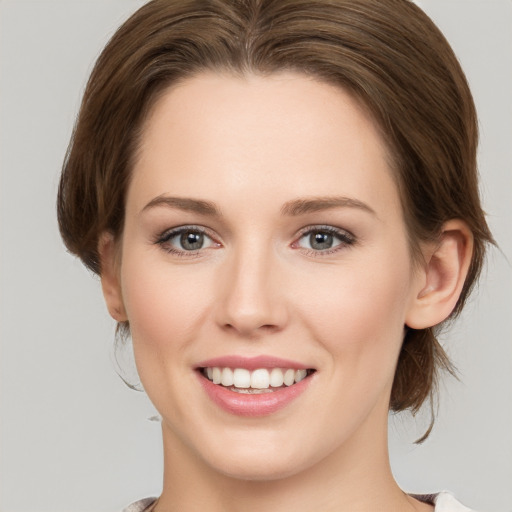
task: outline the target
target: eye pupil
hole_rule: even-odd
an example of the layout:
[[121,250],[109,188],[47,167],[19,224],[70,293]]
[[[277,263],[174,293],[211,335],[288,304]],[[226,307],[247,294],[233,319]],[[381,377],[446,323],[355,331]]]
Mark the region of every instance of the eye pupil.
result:
[[310,235],[310,244],[311,248],[318,250],[323,250],[331,248],[333,245],[333,235],[329,233],[323,232],[315,232]]
[[194,232],[185,232],[181,234],[180,241],[182,247],[186,250],[197,250],[202,248],[204,241],[204,236],[202,233]]

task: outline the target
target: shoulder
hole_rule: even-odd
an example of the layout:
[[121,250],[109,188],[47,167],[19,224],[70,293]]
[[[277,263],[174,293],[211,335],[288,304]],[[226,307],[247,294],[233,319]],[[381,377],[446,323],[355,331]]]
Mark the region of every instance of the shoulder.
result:
[[156,498],[152,497],[153,498],[148,498],[142,499],[129,505],[128,507],[124,508],[122,512],[143,512],[148,511],[149,507],[156,501]]

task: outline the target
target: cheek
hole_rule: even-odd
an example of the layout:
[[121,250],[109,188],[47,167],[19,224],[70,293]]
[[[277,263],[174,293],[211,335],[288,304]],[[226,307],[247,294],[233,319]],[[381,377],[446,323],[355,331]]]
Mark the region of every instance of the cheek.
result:
[[[186,404],[194,400],[194,396],[189,394],[193,388],[190,384],[195,375],[190,370],[188,349],[198,335],[198,331],[205,322],[205,316],[208,309],[204,283],[205,276],[192,279],[186,269],[172,268],[164,262],[154,262],[149,258],[143,259],[134,254],[126,257],[122,266],[123,297],[129,321],[135,361],[139,377],[147,394],[163,416],[168,416],[170,409],[175,420],[186,418],[188,414]],[[181,399],[177,399],[176,393],[180,393]]]
[[326,347],[333,358],[343,358],[352,357],[352,365],[367,364],[377,367],[386,366],[392,373],[401,346],[405,318],[409,300],[410,273],[409,258],[398,256],[398,262],[393,258],[378,257],[373,262],[360,259],[352,261],[346,265],[324,274],[313,274],[307,282],[313,286],[304,286],[301,291],[302,315],[317,339]]
[[204,285],[206,276],[199,276],[191,281],[188,273],[177,268],[172,273],[167,264],[159,262],[152,262],[148,257],[147,264],[141,265],[136,261],[142,261],[135,256],[123,262],[122,282],[123,286],[123,297],[129,321],[136,357],[144,356],[163,361],[162,355],[170,350],[174,352],[180,350],[193,335],[193,328],[198,325],[205,314],[207,295]]

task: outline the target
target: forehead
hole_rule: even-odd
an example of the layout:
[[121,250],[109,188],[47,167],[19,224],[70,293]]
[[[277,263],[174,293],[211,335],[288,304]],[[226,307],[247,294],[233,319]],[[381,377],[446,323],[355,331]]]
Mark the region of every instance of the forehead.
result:
[[[300,74],[284,73],[267,76],[249,75],[241,77],[227,74],[202,73],[167,89],[155,103],[144,125],[129,196],[137,191],[137,201],[148,201],[162,193],[209,198],[243,195],[247,198],[278,192],[283,202],[292,196],[348,194],[364,196],[369,200],[382,194],[384,181],[392,196],[396,196],[386,147],[376,124],[366,110],[347,92],[342,89]],[[382,181],[379,194],[377,181]]]

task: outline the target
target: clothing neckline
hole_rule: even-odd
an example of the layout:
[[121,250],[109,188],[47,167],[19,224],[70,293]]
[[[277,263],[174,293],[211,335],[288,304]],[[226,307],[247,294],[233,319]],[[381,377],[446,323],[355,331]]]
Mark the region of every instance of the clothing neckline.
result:
[[[460,503],[449,491],[442,491],[438,493],[424,494],[410,494],[408,495],[420,501],[435,506],[434,512],[475,512]],[[137,501],[125,508],[122,512],[151,512],[151,508],[159,498],[155,497],[149,497]]]

